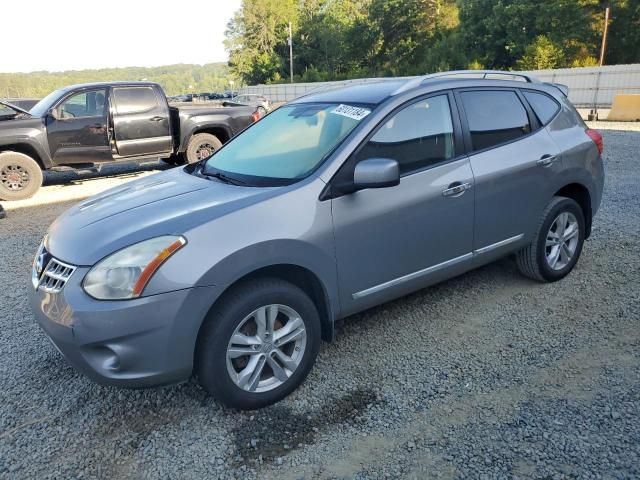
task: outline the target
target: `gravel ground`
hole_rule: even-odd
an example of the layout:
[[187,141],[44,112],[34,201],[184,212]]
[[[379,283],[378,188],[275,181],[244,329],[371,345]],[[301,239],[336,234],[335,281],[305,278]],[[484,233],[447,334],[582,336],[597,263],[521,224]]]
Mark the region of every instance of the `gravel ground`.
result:
[[[606,187],[604,201],[575,272],[559,283],[543,285],[521,278],[511,260],[504,260],[338,323],[336,342],[323,346],[317,364],[304,385],[285,401],[261,411],[244,414],[222,408],[192,382],[162,389],[135,391],[97,386],[70,368],[35,324],[25,299],[32,256],[49,223],[71,203],[62,198],[42,209],[45,194],[33,206],[10,207],[9,218],[0,221],[0,276],[5,286],[0,305],[0,478],[236,478],[240,479],[531,478],[640,478],[640,200],[639,177],[640,125],[598,123],[605,140]],[[92,190],[105,187],[122,179],[91,180]],[[87,185],[63,187],[68,192]]]

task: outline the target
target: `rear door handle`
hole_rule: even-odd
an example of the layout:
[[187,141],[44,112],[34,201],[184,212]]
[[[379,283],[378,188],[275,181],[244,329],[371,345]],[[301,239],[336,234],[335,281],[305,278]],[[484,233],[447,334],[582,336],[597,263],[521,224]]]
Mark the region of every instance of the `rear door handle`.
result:
[[468,182],[463,183],[459,182],[455,182],[451,184],[450,183],[449,187],[442,191],[442,195],[446,197],[457,197],[462,195],[468,190],[472,187],[472,184]]
[[557,159],[556,155],[545,154],[547,155],[543,155],[537,162],[537,165],[544,167],[552,166],[553,162]]
[[155,116],[148,119],[151,121],[158,122],[163,120],[164,118],[160,116]]

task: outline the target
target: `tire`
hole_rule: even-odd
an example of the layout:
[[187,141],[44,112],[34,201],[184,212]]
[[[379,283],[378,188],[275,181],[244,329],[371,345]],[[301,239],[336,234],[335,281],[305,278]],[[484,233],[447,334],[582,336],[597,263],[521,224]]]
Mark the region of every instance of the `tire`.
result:
[[266,108],[262,106],[258,106],[257,110],[260,114],[260,118],[264,117],[267,113],[267,112]]
[[222,142],[214,135],[206,133],[199,133],[191,137],[188,143],[186,151],[186,159],[189,164],[195,163],[207,158],[222,146]]
[[20,200],[32,197],[39,189],[42,185],[43,177],[42,169],[34,159],[22,153],[10,151],[0,152],[0,200]]
[[[541,282],[554,282],[563,278],[571,272],[580,257],[585,237],[585,223],[584,214],[580,206],[573,199],[562,197],[554,197],[544,210],[531,243],[516,254],[516,263],[521,273],[528,277]],[[563,223],[566,229],[560,238],[568,237],[574,232],[573,226],[574,224],[576,233],[565,241],[558,238],[558,230]],[[548,241],[553,244],[547,245]],[[559,217],[566,214],[566,217]]]
[[[196,346],[195,369],[200,384],[213,396],[228,407],[244,410],[254,410],[270,405],[286,397],[302,383],[313,366],[319,350],[321,332],[319,315],[313,302],[301,289],[290,283],[276,278],[263,278],[241,284],[226,294],[210,313],[201,328]],[[259,314],[263,307],[266,319],[275,310],[272,334],[266,337],[257,329]],[[278,331],[282,338],[295,336],[295,340],[278,344]],[[281,379],[277,378],[271,366],[274,362],[280,369]],[[285,355],[291,369],[287,368],[276,350]],[[248,339],[259,346],[249,345]],[[250,369],[252,364],[258,367],[254,370]],[[232,337],[241,341],[231,342]],[[288,335],[286,328],[293,329]],[[265,341],[256,342],[259,337]],[[262,364],[261,373],[257,372]],[[301,324],[304,332],[300,332]]]

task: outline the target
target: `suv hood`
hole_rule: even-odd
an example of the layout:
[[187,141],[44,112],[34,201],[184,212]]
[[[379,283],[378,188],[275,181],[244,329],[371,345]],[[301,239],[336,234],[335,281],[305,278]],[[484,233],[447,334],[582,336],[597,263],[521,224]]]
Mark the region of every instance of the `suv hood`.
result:
[[18,111],[16,112],[26,114],[32,116],[29,111],[23,109],[19,107],[8,102],[2,101],[0,101],[0,105],[4,105],[12,109]]
[[104,192],[77,204],[64,213],[51,225],[47,239],[47,249],[55,257],[65,262],[79,266],[89,266],[116,251],[143,240],[166,234],[186,234],[191,228],[276,194],[279,188],[261,188],[230,185],[192,175],[178,167],[168,171],[148,176]]

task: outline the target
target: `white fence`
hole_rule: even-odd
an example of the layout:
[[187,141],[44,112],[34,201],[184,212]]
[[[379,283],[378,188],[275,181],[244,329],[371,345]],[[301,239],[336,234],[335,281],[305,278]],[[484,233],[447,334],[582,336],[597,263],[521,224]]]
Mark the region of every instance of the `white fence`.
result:
[[[640,94],[640,64],[548,70],[541,70],[528,72],[538,77],[541,81],[565,84],[569,87],[569,98],[576,107],[589,108],[606,108],[610,107],[616,94]],[[241,88],[241,93],[261,94],[267,96],[272,102],[286,102],[312,91],[334,84],[357,83],[385,80],[394,80],[391,78],[369,78],[365,79],[356,79],[345,82],[326,82],[260,85]]]

